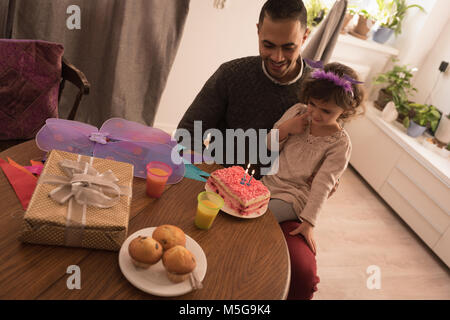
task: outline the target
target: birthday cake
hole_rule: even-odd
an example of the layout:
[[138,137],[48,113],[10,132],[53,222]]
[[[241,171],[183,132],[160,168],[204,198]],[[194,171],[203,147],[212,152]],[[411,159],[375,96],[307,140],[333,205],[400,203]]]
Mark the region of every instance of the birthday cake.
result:
[[226,205],[234,211],[241,215],[248,215],[258,211],[265,206],[267,206],[270,199],[270,191],[259,180],[252,178],[246,173],[246,181],[241,184],[241,182],[245,172],[243,168],[239,166],[235,166],[227,168],[216,170],[209,177],[206,184],[210,190],[219,194],[223,198]]

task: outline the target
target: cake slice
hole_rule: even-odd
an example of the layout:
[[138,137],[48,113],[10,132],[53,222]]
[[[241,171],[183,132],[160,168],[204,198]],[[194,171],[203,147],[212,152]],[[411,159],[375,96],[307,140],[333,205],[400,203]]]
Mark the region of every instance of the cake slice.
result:
[[244,176],[244,169],[239,166],[235,166],[227,168],[216,170],[210,176],[207,181],[208,188],[217,193],[223,198],[226,205],[233,210],[242,215],[248,215],[255,212],[268,204],[270,197],[270,192],[264,184],[258,180],[253,178],[248,187],[247,183],[251,177],[247,173],[245,184],[240,184],[241,180]]

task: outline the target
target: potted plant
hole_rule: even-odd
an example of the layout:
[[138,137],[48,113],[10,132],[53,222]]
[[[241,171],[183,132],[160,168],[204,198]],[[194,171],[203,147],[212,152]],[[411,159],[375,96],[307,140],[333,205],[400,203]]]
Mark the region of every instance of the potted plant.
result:
[[358,10],[358,15],[359,15],[357,24],[356,25],[349,33],[354,36],[359,38],[365,40],[368,38],[368,33],[374,24],[375,20],[374,16],[364,9],[360,9],[362,10]]
[[378,12],[376,18],[379,23],[379,27],[375,31],[373,35],[373,40],[380,43],[385,43],[394,33],[397,37],[402,31],[402,23],[405,17],[408,10],[414,7],[419,8],[423,12],[425,12],[424,8],[417,4],[407,5],[407,0],[377,0]]
[[[409,94],[418,90],[412,86],[411,81],[413,74],[416,70],[415,68],[410,68],[406,65],[394,65],[392,69],[384,73],[379,74],[374,80],[374,84],[384,84],[387,86],[381,89],[380,89],[377,100],[375,102],[375,106],[382,111],[388,101],[393,101],[398,109],[409,102],[407,100]],[[393,59],[393,63],[398,60]]]
[[309,1],[305,1],[305,6],[307,10],[307,27],[312,30],[314,28],[319,25],[327,13],[328,9],[324,4],[322,0],[307,0]]
[[344,17],[344,20],[341,29],[340,33],[343,34],[347,33],[347,29],[346,29],[349,23],[358,13],[357,14],[357,9],[354,7],[348,7],[346,13]]
[[373,35],[373,40],[380,43],[385,43],[390,37],[393,34],[394,30],[388,27],[388,21],[393,14],[393,9],[394,1],[381,0],[377,0],[378,11],[376,15],[378,26]]
[[409,108],[408,115],[403,119],[403,124],[407,130],[407,134],[413,137],[420,136],[428,127],[433,133],[436,131],[439,120],[441,118],[441,114],[438,109],[431,105],[415,103],[410,103]]

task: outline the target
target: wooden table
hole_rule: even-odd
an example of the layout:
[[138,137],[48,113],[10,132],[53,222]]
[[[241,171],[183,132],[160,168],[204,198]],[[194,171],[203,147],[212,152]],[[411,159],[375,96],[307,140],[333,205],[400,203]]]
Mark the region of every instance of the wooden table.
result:
[[[202,247],[207,258],[207,272],[203,282],[205,288],[172,299],[286,299],[290,281],[290,266],[288,250],[281,230],[272,213],[268,212],[261,217],[254,219],[240,219],[221,212],[208,232],[194,227],[194,217],[196,209],[196,195],[204,189],[204,183],[186,178],[179,183],[168,188],[160,199],[154,200],[145,196],[145,179],[134,178],[133,187],[133,196],[130,215],[128,235],[144,228],[167,224],[171,224],[179,226]],[[0,299],[163,299],[143,292],[131,285],[122,274],[118,262],[118,252],[65,247],[24,244],[18,240],[22,224],[24,212],[19,201],[4,174],[0,172]],[[0,157],[4,159],[8,156],[20,164],[28,165],[30,159],[39,159],[44,154],[36,146],[34,140],[10,148],[0,153]],[[71,274],[66,273],[69,265],[78,265],[81,271],[81,289],[68,290],[66,283]],[[220,167],[216,165],[199,165],[202,170],[210,172]]]

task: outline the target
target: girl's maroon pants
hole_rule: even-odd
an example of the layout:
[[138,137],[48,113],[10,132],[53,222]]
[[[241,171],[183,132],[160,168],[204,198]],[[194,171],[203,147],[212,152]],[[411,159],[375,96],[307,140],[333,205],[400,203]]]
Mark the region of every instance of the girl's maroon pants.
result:
[[316,259],[314,254],[307,244],[303,236],[300,234],[293,236],[288,233],[293,230],[301,224],[299,221],[285,221],[280,224],[286,240],[289,251],[291,267],[291,278],[289,291],[287,299],[290,300],[311,300],[315,291],[317,291],[317,285],[320,280],[317,274],[317,268]]

